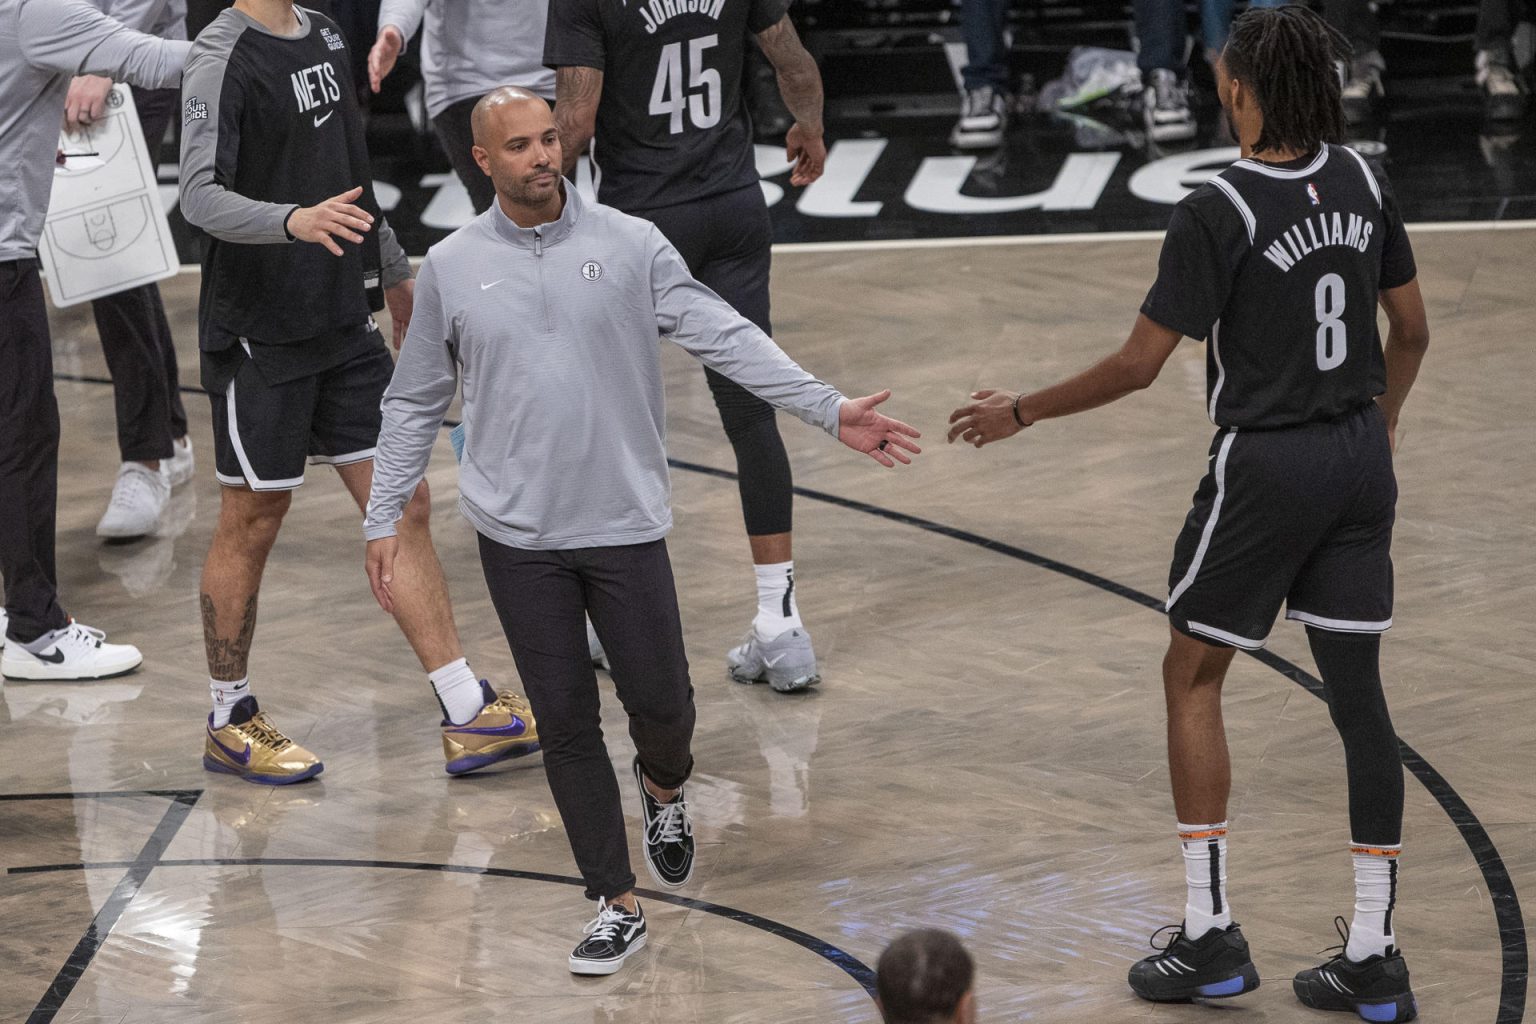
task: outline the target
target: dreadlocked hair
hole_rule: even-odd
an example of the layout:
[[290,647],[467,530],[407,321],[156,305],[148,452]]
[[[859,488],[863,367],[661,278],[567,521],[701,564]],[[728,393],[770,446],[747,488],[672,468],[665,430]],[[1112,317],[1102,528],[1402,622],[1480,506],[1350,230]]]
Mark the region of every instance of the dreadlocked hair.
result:
[[1309,153],[1328,143],[1343,142],[1345,127],[1337,62],[1349,59],[1351,48],[1347,38],[1308,7],[1295,3],[1268,9],[1252,8],[1234,20],[1223,56],[1228,72],[1252,89],[1264,119],[1255,150],[1284,150]]

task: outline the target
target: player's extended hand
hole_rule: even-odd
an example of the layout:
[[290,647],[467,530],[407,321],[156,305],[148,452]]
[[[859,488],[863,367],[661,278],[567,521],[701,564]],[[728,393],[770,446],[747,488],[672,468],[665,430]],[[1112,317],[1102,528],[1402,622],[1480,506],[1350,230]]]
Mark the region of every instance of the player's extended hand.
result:
[[382,82],[392,71],[405,45],[405,40],[400,30],[395,25],[385,25],[379,32],[378,36],[367,57],[367,67],[371,91],[376,94],[380,92]]
[[897,463],[910,464],[911,460],[906,453],[919,454],[922,449],[908,438],[921,437],[919,431],[907,424],[879,413],[875,407],[892,397],[889,389],[861,398],[845,400],[840,407],[838,439],[847,446],[868,455],[886,467],[892,467]]
[[298,240],[322,244],[335,256],[343,256],[343,251],[336,241],[335,236],[356,244],[362,241],[361,233],[369,230],[374,220],[373,216],[353,203],[363,194],[360,186],[323,201],[315,206],[296,209],[289,217],[286,226],[288,233]]
[[392,339],[394,348],[398,351],[406,335],[413,311],[414,279],[407,279],[385,290],[385,301],[392,320]]
[[806,186],[817,180],[823,174],[827,152],[820,127],[809,130],[797,122],[789,130],[786,136],[786,156],[794,165],[790,183],[796,186]]
[[955,410],[949,418],[948,442],[953,443],[958,439],[978,447],[1013,436],[1024,429],[1015,418],[1014,405],[1019,393],[992,389],[982,389],[971,394],[972,402]]
[[368,541],[366,546],[365,567],[371,588],[378,604],[387,613],[393,614],[393,602],[391,589],[395,561],[398,553],[399,541],[397,535]]
[[72,78],[66,100],[64,128],[67,133],[75,134],[104,118],[106,114],[106,100],[113,87],[113,80],[109,77],[88,75]]

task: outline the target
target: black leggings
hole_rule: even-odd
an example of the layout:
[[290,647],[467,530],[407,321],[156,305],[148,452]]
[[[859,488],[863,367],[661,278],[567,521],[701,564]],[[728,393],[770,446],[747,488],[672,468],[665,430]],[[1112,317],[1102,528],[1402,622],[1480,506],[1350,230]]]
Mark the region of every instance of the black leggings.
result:
[[1379,672],[1380,635],[1339,633],[1308,627],[1308,639],[1327,692],[1331,717],[1345,747],[1352,842],[1386,846],[1400,844],[1404,803],[1404,783],[1399,746],[1387,707]]
[[548,781],[590,899],[618,897],[634,887],[619,788],[603,737],[598,689],[586,638],[584,615],[589,614],[609,660],[616,692],[629,718],[629,731],[646,776],[665,789],[680,787],[692,771],[691,741],[696,715],[670,561],[663,541],[625,546],[539,551],[508,547],[480,535],[479,545],[486,582],[536,719]]
[[[634,213],[652,221],[678,250],[694,277],[719,295],[748,320],[771,336],[769,280],[770,276],[772,231],[767,208],[757,183],[745,188],[685,204]],[[740,496],[747,533],[753,537],[792,531],[792,473],[772,406],[716,372],[706,368],[706,378],[736,456]]]

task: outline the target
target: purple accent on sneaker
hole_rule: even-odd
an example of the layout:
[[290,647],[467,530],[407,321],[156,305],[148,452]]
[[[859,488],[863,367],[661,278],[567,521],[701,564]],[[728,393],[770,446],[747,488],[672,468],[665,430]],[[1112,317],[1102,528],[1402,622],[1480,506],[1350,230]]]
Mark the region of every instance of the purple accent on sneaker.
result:
[[206,770],[234,775],[248,782],[276,786],[302,782],[315,777],[324,770],[323,763],[318,762],[298,774],[281,776],[247,773],[243,773],[204,754],[203,763]]
[[519,717],[513,716],[512,721],[505,726],[495,727],[484,727],[450,726],[449,731],[457,733],[480,735],[502,735],[515,736],[524,734],[527,728],[526,723]]
[[456,776],[468,773],[500,761],[526,756],[540,750],[540,744],[536,741],[525,744],[513,745],[499,752],[487,754],[471,754],[452,760],[445,765],[445,773]]
[[244,766],[249,765],[251,754],[251,748],[248,742],[243,751],[238,752],[224,745],[216,738],[211,723],[213,718],[210,714],[208,735],[212,743],[239,765]]

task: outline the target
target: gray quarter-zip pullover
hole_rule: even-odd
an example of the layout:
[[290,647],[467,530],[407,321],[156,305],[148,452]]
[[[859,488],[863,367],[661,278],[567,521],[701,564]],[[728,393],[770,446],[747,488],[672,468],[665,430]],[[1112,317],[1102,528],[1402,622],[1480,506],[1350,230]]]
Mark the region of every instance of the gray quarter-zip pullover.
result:
[[0,261],[35,258],[49,202],[53,180],[56,147],[71,77],[95,73],[151,89],[178,85],[190,43],[166,40],[127,29],[83,0],[0,0]]
[[418,276],[411,326],[384,403],[364,533],[370,540],[393,535],[404,506],[425,472],[433,444],[462,372],[466,441],[460,471],[461,509],[479,532],[504,545],[531,550],[627,545],[655,541],[671,530],[670,481],[664,444],[665,410],[658,338],[666,338],[768,402],[836,436],[843,395],[797,366],[772,340],[689,274],[681,257],[651,223],[581,199],[568,181],[560,219],[531,230],[517,227],[497,204],[430,250]]
[[421,37],[421,62],[425,103],[429,117],[435,117],[455,102],[484,95],[503,85],[521,86],[553,101],[555,72],[543,65],[543,53],[548,0],[383,0],[378,19],[379,30],[392,23],[408,41],[425,24]]

